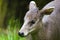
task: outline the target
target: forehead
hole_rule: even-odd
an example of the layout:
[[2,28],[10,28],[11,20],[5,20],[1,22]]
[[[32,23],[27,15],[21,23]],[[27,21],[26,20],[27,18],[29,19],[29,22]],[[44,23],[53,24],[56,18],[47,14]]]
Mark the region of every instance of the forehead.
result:
[[26,14],[24,20],[36,20],[37,18],[38,11],[33,11],[29,10]]

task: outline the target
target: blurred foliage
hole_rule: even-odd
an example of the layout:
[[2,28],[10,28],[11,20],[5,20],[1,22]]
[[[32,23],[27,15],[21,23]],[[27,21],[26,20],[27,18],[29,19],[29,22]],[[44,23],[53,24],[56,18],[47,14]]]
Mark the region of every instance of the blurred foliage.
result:
[[[20,25],[22,25],[23,22],[23,19],[26,12],[27,12],[29,4],[30,1],[32,1],[32,0],[0,0],[0,28],[3,25],[3,27],[5,27],[5,29],[8,23],[8,20],[10,20],[11,18],[14,18],[15,20],[17,19],[20,20]],[[52,0],[49,0],[47,1],[47,0],[33,0],[33,1],[35,1],[40,10],[46,4]],[[4,24],[4,25],[3,24]]]
[[[24,40],[26,39],[19,37],[17,33],[18,33],[18,31],[20,28],[23,22],[23,20],[24,16],[28,9],[29,3],[29,2],[33,0],[0,0],[0,27],[3,27],[1,28],[0,29],[0,40],[21,40],[19,39]],[[46,4],[52,0],[50,0],[46,1],[48,0],[34,0],[39,8],[40,9]],[[3,28],[7,28],[8,29],[3,29]]]
[[14,20],[14,18],[11,18],[8,23],[7,29],[0,28],[0,40],[25,40],[25,38],[23,38],[18,35],[18,31],[20,30],[20,23],[18,19]]
[[51,1],[53,0],[34,0],[39,8],[40,9],[42,9],[45,5]]
[[5,17],[7,9],[7,2],[6,4],[7,1],[0,0],[0,27],[2,27],[4,22]]

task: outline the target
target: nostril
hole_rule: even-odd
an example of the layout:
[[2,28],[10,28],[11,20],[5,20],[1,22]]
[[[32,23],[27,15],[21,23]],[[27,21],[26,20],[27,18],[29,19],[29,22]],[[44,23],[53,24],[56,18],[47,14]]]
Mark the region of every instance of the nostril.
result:
[[18,35],[22,37],[24,36],[24,35],[23,31],[21,34],[19,31]]
[[24,35],[24,33],[21,33],[21,35]]

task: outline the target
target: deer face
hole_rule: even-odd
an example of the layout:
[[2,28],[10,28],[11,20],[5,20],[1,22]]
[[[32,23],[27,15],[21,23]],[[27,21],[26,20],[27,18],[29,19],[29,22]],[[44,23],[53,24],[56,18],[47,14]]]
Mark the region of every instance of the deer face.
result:
[[38,17],[39,19],[38,9],[34,1],[31,1],[29,5],[29,10],[26,14],[24,18],[24,25],[23,23],[21,30],[20,28],[19,35],[22,36],[26,36],[30,33],[32,33],[36,31],[34,30],[38,30],[39,26],[38,28],[39,25],[38,22],[39,24],[39,20]]
[[19,35],[22,36],[27,36],[27,35],[32,33],[36,33],[36,31],[38,31],[41,27],[40,22],[41,24],[41,20],[44,24],[45,20],[44,17],[42,21],[42,17],[43,17],[45,13],[51,13],[47,10],[51,10],[52,9],[40,10],[40,13],[34,1],[31,1],[29,6],[29,10],[26,14],[24,18],[24,25],[23,23],[21,30],[20,28]]
[[39,19],[38,10],[34,10],[36,9],[32,10],[29,10],[26,14],[24,18],[24,23],[22,27],[19,32],[20,36],[26,36],[30,33],[33,33],[39,29]]

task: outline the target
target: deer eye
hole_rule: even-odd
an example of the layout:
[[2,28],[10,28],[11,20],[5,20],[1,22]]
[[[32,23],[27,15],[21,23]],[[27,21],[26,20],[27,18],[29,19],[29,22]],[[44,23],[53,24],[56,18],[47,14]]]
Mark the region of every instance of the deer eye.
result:
[[30,26],[36,23],[35,22],[34,20],[33,20],[31,21],[30,22]]
[[33,20],[32,19],[31,24],[34,24],[36,22]]

